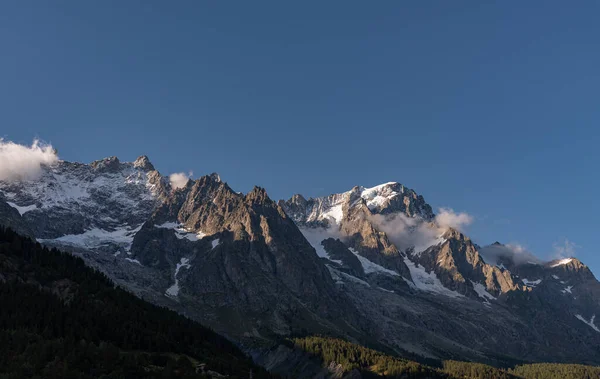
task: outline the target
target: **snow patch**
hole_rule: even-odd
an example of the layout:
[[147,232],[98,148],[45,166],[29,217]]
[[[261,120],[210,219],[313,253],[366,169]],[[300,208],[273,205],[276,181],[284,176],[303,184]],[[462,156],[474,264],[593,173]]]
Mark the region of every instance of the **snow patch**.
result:
[[112,231],[95,228],[89,230],[81,234],[73,235],[67,235],[54,239],[39,239],[40,242],[57,242],[68,245],[87,248],[96,248],[111,244],[115,244],[123,248],[128,252],[130,251],[134,236],[140,230],[142,225],[140,225],[132,230],[126,226],[119,227]]
[[560,291],[564,294],[567,293],[572,294],[571,288],[572,290],[573,286],[568,286],[562,290]]
[[552,275],[553,278],[557,280],[561,279],[556,275]]
[[179,239],[186,239],[193,242],[197,241],[208,235],[201,231],[194,232],[186,228],[182,225],[178,223],[174,222],[166,222],[160,225],[155,225],[156,228],[170,229],[175,231],[175,236]]
[[383,267],[373,262],[362,256],[356,251],[352,248],[348,248],[359,260],[362,266],[364,271],[366,274],[375,273],[383,273],[394,276],[398,276],[400,275],[396,272]]
[[37,206],[34,204],[27,206],[20,206],[16,204],[11,202],[7,202],[7,204],[16,209],[22,215],[30,211],[37,209]]
[[484,298],[486,302],[489,300],[496,300],[496,298],[488,292],[486,288],[483,284],[476,282],[471,281],[473,288],[478,295],[479,297]]
[[434,272],[428,273],[426,271],[423,267],[417,265],[407,258],[403,259],[410,271],[412,280],[414,287],[420,290],[439,294],[455,298],[464,296],[443,286],[441,282]]
[[125,260],[129,262],[138,264],[139,265],[143,265],[136,259],[125,258]]
[[527,279],[522,279],[522,281],[525,285],[530,287],[534,287],[542,282],[542,279],[538,279],[533,281],[531,281]]
[[212,249],[214,249],[220,244],[220,240],[218,239],[214,239],[216,240],[211,241],[212,245]]
[[350,281],[364,285],[368,287],[370,287],[370,284],[365,281],[360,279],[356,277],[343,272],[339,272],[342,276]]
[[184,267],[187,269],[191,268],[191,265],[189,263],[189,259],[187,258],[181,258],[180,262],[176,264],[176,269],[174,273],[174,275],[175,283],[170,287],[166,290],[165,294],[168,296],[173,297],[177,297],[180,289],[178,280],[177,276],[181,268]]
[[343,215],[342,204],[338,204],[338,205],[332,207],[327,211],[322,214],[323,219],[324,218],[332,219],[334,220],[336,224],[340,224],[342,219],[343,219]]
[[333,280],[338,284],[344,284],[345,280],[353,282],[370,287],[370,284],[365,281],[360,279],[356,277],[345,273],[336,269],[330,265],[326,264],[326,266],[328,269]]
[[326,252],[324,246],[320,243],[324,240],[328,238],[337,238],[337,234],[333,233],[331,228],[314,228],[300,227],[299,229],[303,235],[309,243],[315,250],[317,254],[320,258],[324,258],[341,264],[341,261],[336,261],[330,258],[329,254]]
[[594,322],[595,318],[595,315],[592,316],[589,322],[582,316],[578,314],[574,316],[577,318],[595,330],[595,331],[600,332],[600,329],[596,326]]

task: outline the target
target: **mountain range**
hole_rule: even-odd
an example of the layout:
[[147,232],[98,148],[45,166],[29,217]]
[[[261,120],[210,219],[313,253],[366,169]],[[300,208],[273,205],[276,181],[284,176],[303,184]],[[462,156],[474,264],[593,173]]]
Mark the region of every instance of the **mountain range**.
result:
[[322,335],[340,338],[399,356],[425,361],[456,359],[506,366],[524,362],[554,362],[600,364],[600,285],[587,266],[574,257],[545,262],[517,259],[510,246],[499,243],[479,247],[443,214],[436,214],[422,196],[395,181],[370,188],[357,186],[339,194],[308,199],[298,194],[286,200],[273,201],[260,186],[245,194],[234,191],[216,173],[183,183],[172,183],[167,176],[161,175],[144,155],[133,162],[121,162],[116,156],[85,164],[62,161],[42,167],[40,176],[0,182],[0,223],[47,246],[60,248],[77,256],[121,286],[144,300],[176,311],[207,326],[231,340],[263,367],[284,374],[299,355],[281,340],[295,336]]

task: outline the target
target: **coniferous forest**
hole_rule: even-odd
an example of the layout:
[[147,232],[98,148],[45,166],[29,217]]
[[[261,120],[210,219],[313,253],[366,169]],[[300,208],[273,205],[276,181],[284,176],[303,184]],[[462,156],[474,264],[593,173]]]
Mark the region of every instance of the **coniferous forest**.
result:
[[479,363],[451,361],[444,361],[441,367],[431,367],[415,362],[392,356],[342,340],[328,337],[312,336],[313,337],[296,338],[291,341],[296,347],[321,359],[325,362],[334,362],[342,366],[344,372],[350,372],[354,370],[360,373],[362,377],[413,378],[483,379],[514,379],[518,378],[531,379],[585,379],[600,378],[600,367],[568,364],[552,364],[548,363],[519,365],[511,369],[502,369]]
[[172,311],[152,305],[115,286],[105,275],[85,265],[82,259],[54,250],[50,250],[7,229],[0,229],[0,378],[197,378],[214,376],[218,373],[232,377],[249,377],[251,371],[254,378],[270,377],[266,371],[258,367],[229,341],[210,330]]

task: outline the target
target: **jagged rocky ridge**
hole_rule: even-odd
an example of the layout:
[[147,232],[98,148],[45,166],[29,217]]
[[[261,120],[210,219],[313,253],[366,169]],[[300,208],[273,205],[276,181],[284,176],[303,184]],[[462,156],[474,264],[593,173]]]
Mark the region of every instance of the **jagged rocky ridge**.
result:
[[[487,263],[480,253],[481,249],[459,231],[438,226],[432,209],[419,194],[395,182],[371,188],[356,187],[345,193],[310,200],[298,195],[277,203],[271,200],[264,189],[256,187],[246,195],[235,192],[215,174],[191,181],[183,188],[172,188],[167,178],[159,174],[146,156],[126,164],[113,157],[87,164],[63,162],[44,168],[40,179],[30,182],[0,183],[0,222],[14,227],[48,245],[57,246],[75,253],[142,298],[174,309],[204,323],[243,345],[257,360],[278,367],[268,348],[280,337],[298,334],[329,334],[388,349],[407,356],[466,359],[500,364],[517,360],[599,363],[600,330],[594,316],[600,313],[598,283],[586,266],[574,259],[541,264],[517,264],[508,260]],[[401,222],[403,233],[399,238],[388,225]],[[279,351],[277,360],[286,359]]]

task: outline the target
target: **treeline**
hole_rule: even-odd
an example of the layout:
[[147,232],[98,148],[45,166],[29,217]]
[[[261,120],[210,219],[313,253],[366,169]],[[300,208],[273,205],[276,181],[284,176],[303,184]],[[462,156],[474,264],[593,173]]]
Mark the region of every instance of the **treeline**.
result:
[[344,372],[358,370],[363,377],[408,378],[487,379],[511,379],[515,378],[534,379],[600,379],[600,367],[569,364],[530,364],[517,366],[513,369],[506,370],[479,363],[452,361],[444,361],[442,368],[436,368],[389,355],[339,339],[327,337],[313,336],[291,339],[294,346],[321,359],[325,366],[333,362],[342,366]]
[[487,379],[507,379],[520,378],[520,377],[501,369],[480,363],[455,361],[443,361],[443,372],[449,374],[451,378]]
[[539,364],[518,365],[511,372],[518,376],[529,379],[596,379],[600,378],[600,367],[574,364],[539,363]]
[[345,372],[356,370],[360,371],[363,376],[372,376],[372,374],[392,378],[449,378],[449,376],[433,368],[415,362],[394,357],[385,354],[368,348],[339,339],[316,336],[301,338],[296,338],[292,340],[295,346],[300,349],[318,357],[326,364],[333,362],[340,364]]
[[251,371],[254,378],[271,377],[265,370],[258,367],[229,341],[210,330],[172,311],[152,305],[115,286],[105,275],[85,265],[83,260],[54,249],[50,250],[27,238],[22,237],[11,230],[0,227],[0,361],[0,378],[158,378],[169,377],[194,378],[203,377],[200,364],[205,364],[204,372],[209,370],[234,377],[248,377]]

